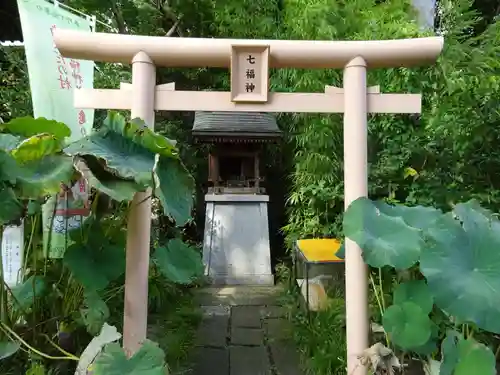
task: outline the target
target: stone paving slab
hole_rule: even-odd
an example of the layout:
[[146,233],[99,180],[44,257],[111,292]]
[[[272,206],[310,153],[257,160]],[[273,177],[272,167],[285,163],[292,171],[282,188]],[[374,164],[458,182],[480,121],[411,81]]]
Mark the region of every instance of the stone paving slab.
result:
[[226,316],[213,316],[208,318],[204,318],[199,326],[196,338],[196,346],[219,347],[225,347],[227,344],[228,336],[229,318]]
[[293,346],[287,343],[283,343],[282,341],[277,341],[269,343],[270,352],[274,367],[277,375],[302,375],[302,372],[300,368],[300,355]]
[[235,306],[252,305],[257,306],[276,305],[278,297],[282,294],[284,288],[275,286],[271,287],[265,286],[228,286],[224,287],[212,287],[200,289],[196,293],[196,299],[200,305],[209,306],[224,305]]
[[234,346],[230,348],[230,375],[272,375],[271,367],[266,347],[262,346],[258,347]]
[[302,375],[300,368],[300,357],[291,339],[291,324],[285,317],[287,312],[279,303],[279,297],[282,292],[280,288],[238,286],[222,288],[207,288],[198,292],[198,300],[202,307],[203,319],[198,330],[194,360],[194,365],[191,372],[184,375]]
[[193,357],[194,366],[190,374],[195,375],[230,375],[229,358],[229,350],[226,348],[220,348],[200,347],[197,348]]
[[227,306],[219,305],[217,306],[201,306],[201,310],[202,314],[203,317],[218,316],[230,316],[230,310],[231,310],[230,306]]
[[264,333],[262,329],[258,328],[248,328],[232,327],[231,334],[230,342],[232,345],[255,346],[259,346],[264,345]]
[[261,307],[257,306],[234,306],[231,310],[231,325],[234,327],[261,328]]
[[291,328],[292,330],[290,323],[286,320],[281,318],[279,319],[269,319],[265,320],[264,325],[265,330],[266,334],[270,341],[279,341],[283,340],[286,341],[290,341],[291,335],[292,333]]
[[264,306],[266,307],[262,307],[260,312],[261,318],[265,319],[268,318],[281,318],[286,316],[287,311],[284,307],[280,306]]

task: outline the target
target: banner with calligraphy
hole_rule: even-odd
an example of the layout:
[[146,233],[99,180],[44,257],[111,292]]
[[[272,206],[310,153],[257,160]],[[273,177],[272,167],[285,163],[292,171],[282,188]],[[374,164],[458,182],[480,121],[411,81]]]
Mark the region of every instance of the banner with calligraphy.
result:
[[[81,17],[65,9],[63,4],[53,3],[43,0],[18,0],[18,5],[24,41],[33,106],[33,117],[43,117],[65,123],[72,131],[69,142],[77,140],[91,132],[94,116],[94,109],[83,110],[74,108],[74,91],[83,88],[93,88],[94,70],[94,62],[65,58],[61,56],[53,41],[53,31],[58,28],[85,31],[93,31],[95,26],[95,18],[88,16]],[[43,207],[43,244],[45,256],[52,258],[62,258],[65,251],[71,243],[68,233],[71,229],[78,228],[86,217],[90,215],[89,200],[89,187],[85,180],[75,181],[61,181],[61,193],[52,197]]]
[[93,125],[94,110],[90,109],[86,110],[75,109],[73,103],[73,90],[83,88],[93,88],[94,62],[90,61],[63,58],[53,43],[52,33],[54,29],[59,28],[87,31],[93,31],[95,21],[90,17],[81,17],[66,10],[62,6],[43,0],[18,0],[18,5],[23,35],[33,106],[34,117],[44,117],[62,122],[69,126],[72,132],[70,141],[78,140],[81,136],[89,133]]
[[20,226],[12,225],[5,226],[3,230],[1,244],[2,254],[3,276],[2,274],[3,281],[10,287],[16,286],[22,279],[21,271],[22,269],[24,242],[24,222]]

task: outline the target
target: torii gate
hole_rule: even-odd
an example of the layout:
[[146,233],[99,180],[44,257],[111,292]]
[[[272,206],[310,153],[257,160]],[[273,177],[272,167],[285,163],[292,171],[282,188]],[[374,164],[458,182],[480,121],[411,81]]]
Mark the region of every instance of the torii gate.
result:
[[[54,32],[55,44],[63,56],[70,58],[128,64],[132,63],[132,84],[123,84],[116,90],[81,89],[75,91],[75,107],[83,108],[131,110],[132,116],[141,118],[153,128],[155,110],[184,111],[304,112],[329,113],[344,113],[344,168],[345,208],[358,197],[367,196],[367,113],[421,113],[421,94],[380,94],[378,87],[366,88],[366,68],[403,67],[434,63],[443,48],[444,41],[442,37],[376,41],[318,41],[250,40],[157,37],[98,33],[88,33],[59,29]],[[138,204],[148,197],[150,193],[137,193],[128,223],[126,255],[126,272],[123,344],[129,354],[136,352],[146,337],[151,200]],[[345,264],[347,344],[347,375],[364,375],[367,371],[357,358],[368,346],[369,326],[367,292],[367,267],[363,261],[360,247],[346,238]],[[325,93],[268,93],[268,67],[279,68],[344,68],[344,88],[325,87]],[[173,83],[156,86],[155,66],[174,67],[231,67],[231,92],[176,91]]]

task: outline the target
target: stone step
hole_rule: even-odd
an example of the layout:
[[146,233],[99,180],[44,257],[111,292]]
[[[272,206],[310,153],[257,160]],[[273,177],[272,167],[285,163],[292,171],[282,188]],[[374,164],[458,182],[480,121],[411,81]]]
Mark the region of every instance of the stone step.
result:
[[284,289],[280,286],[225,286],[223,287],[210,287],[199,289],[196,293],[197,302],[202,306],[214,306],[218,305],[237,306],[250,305],[259,306],[268,306],[279,305],[279,298],[282,294]]

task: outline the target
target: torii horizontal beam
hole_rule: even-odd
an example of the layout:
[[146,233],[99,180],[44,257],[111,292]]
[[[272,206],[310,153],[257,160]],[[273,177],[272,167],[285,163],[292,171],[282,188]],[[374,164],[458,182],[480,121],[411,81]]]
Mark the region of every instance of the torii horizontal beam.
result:
[[355,57],[360,56],[365,60],[368,68],[391,67],[406,67],[433,63],[442,50],[444,42],[443,37],[430,37],[424,38],[372,41],[310,41],[288,40],[256,40],[201,38],[178,38],[99,33],[90,33],[66,29],[56,29],[53,34],[55,43],[62,55],[71,58],[87,60],[129,64],[138,52],[145,52],[156,66],[173,67],[230,67],[231,45],[241,45],[256,46],[269,45],[270,53],[269,68],[342,68]]
[[[244,112],[263,112],[328,113],[344,113],[345,100],[342,88],[326,86],[325,93],[269,93],[268,103],[237,103],[231,102],[231,92],[223,92],[175,91],[174,83],[156,86],[154,109],[166,111],[221,111]],[[76,108],[130,110],[132,106],[132,98],[130,94],[129,84],[122,83],[120,89],[83,89],[75,90],[74,104]],[[421,94],[379,94],[379,87],[376,86],[368,89],[367,93],[368,113],[408,113],[412,114],[421,112]]]

